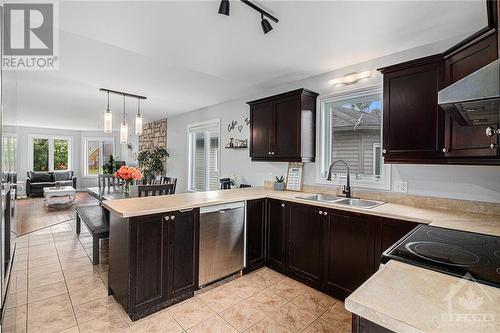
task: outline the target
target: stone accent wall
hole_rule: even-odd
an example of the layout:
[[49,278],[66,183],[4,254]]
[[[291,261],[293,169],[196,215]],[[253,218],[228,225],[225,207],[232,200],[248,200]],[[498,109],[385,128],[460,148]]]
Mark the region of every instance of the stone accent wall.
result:
[[139,138],[139,152],[151,150],[157,147],[161,147],[166,148],[167,142],[167,119],[163,119],[151,123],[143,124],[143,134]]

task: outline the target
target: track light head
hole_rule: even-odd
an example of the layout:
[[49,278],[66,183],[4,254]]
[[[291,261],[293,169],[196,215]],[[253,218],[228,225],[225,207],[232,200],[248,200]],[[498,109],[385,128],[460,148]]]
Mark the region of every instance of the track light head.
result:
[[221,1],[218,12],[220,14],[228,16],[230,15],[230,5],[229,0],[221,0]]
[[272,30],[273,30],[273,28],[269,22],[265,17],[264,19],[264,15],[261,15],[261,26],[264,33],[265,34],[266,34]]

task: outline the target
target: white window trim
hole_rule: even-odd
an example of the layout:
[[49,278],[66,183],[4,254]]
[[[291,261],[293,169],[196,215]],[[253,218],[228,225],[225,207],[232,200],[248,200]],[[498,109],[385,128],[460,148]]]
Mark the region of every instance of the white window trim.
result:
[[[331,132],[326,130],[326,111],[325,104],[350,99],[358,98],[371,95],[380,95],[380,99],[383,103],[382,97],[383,89],[382,85],[375,85],[349,90],[338,93],[326,95],[319,98],[319,117],[317,117],[317,128],[320,128],[317,132],[317,153],[318,159],[316,165],[316,184],[338,186],[345,185],[346,174],[341,174],[335,179],[328,181],[323,175],[329,170],[325,170],[324,161],[328,155],[326,143],[330,141]],[[392,169],[390,164],[384,164],[383,159],[381,168],[382,176],[380,180],[369,180],[355,179],[351,174],[351,187],[387,190],[391,190],[391,173]],[[383,146],[383,136],[381,132],[381,146]],[[383,120],[383,114],[382,112],[381,127],[382,132]]]
[[59,171],[69,171],[73,170],[73,136],[49,135],[29,134],[28,137],[29,164],[32,171],[34,171],[34,167],[33,150],[34,149],[33,142],[34,139],[49,139],[49,171],[54,171],[54,140],[60,139],[63,140],[67,140],[69,145],[68,150],[68,170],[56,170]]
[[98,177],[98,175],[93,175],[87,174],[87,163],[88,159],[87,152],[87,145],[88,141],[112,141],[113,149],[112,149],[114,157],[116,154],[116,150],[115,137],[82,137],[82,156],[83,154],[82,162],[83,160],[82,169],[82,178],[85,179],[94,179]]
[[[219,179],[220,177],[220,161],[221,133],[220,125],[221,121],[220,118],[210,120],[196,123],[188,124],[187,127],[187,154],[188,159],[187,178],[188,179],[187,186],[187,192],[196,192],[190,188],[192,188],[192,181],[191,168],[193,163],[191,154],[190,150],[192,143],[190,134],[190,130],[193,128],[198,127],[210,125],[217,126],[218,137],[219,147],[217,150],[217,154],[216,159],[217,164],[215,172],[217,172]],[[206,179],[209,179],[209,168],[207,168],[206,173]],[[209,149],[206,149],[206,158],[209,159]],[[205,189],[208,192],[208,184],[207,182]],[[207,143],[207,139],[205,142]]]

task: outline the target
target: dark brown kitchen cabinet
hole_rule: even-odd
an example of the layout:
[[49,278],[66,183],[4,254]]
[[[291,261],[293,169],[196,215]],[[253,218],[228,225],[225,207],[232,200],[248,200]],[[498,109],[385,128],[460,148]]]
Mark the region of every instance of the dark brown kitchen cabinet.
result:
[[114,214],[110,214],[109,271],[109,289],[133,321],[193,296],[198,284],[198,256],[199,208],[186,211],[178,211],[162,214],[128,218],[120,218]]
[[376,222],[376,230],[375,245],[374,268],[376,271],[380,266],[382,253],[402,238],[417,226],[418,226],[418,223],[408,221],[398,220],[386,218],[378,218]]
[[256,200],[251,200],[247,201],[247,208],[246,215],[247,213],[246,230],[246,260],[245,271],[247,272],[262,267],[265,262],[265,247],[266,211],[266,199],[258,199]]
[[286,270],[295,277],[310,284],[319,285],[322,277],[323,263],[323,238],[324,214],[325,210],[318,207],[298,204],[288,203],[287,234],[287,257]]
[[325,271],[325,287],[334,295],[338,298],[343,300],[363,283],[375,272],[373,264],[375,237],[375,226],[370,216],[342,211],[333,210],[328,212],[328,217],[326,220],[324,265]]
[[267,212],[266,247],[267,248],[266,263],[269,267],[282,271],[284,269],[285,261],[285,257],[286,217],[287,203],[280,200],[268,199],[267,204]]
[[386,163],[410,162],[421,163],[443,158],[444,132],[445,121],[444,112],[437,104],[438,91],[444,87],[444,60],[442,55],[436,55],[380,69],[383,74],[383,107],[383,156]]
[[315,121],[317,93],[304,89],[300,89],[249,102],[250,110],[250,156],[253,161],[314,161],[315,153]]

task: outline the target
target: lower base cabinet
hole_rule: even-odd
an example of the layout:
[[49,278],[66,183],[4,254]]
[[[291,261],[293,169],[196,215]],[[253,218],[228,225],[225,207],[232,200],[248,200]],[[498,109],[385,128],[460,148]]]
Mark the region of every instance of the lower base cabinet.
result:
[[285,256],[286,246],[285,242],[286,234],[287,203],[281,200],[267,199],[266,226],[266,265],[278,271],[283,271],[285,264]]
[[265,247],[266,211],[266,199],[258,199],[256,200],[251,200],[247,201],[246,222],[246,255],[245,272],[249,272],[265,265]]
[[193,296],[198,286],[198,254],[199,232],[199,208],[186,211],[178,211],[155,215],[127,218],[121,218],[111,213],[110,218],[110,230],[109,253],[110,268],[108,277],[109,283],[109,292],[114,294],[115,298],[123,307],[132,320],[137,320],[161,309]]

